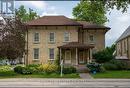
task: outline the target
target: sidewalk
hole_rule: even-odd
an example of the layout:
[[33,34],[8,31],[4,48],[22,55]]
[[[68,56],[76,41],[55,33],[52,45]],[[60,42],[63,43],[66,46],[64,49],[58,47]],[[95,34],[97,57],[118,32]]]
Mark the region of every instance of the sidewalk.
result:
[[84,88],[130,88],[130,79],[50,79],[34,78],[30,78],[32,79],[28,78],[27,79],[25,78],[15,78],[13,79],[0,79],[0,88],[26,88],[24,87],[29,88],[49,88],[47,87],[55,88],[53,87],[58,88],[71,88],[75,87]]

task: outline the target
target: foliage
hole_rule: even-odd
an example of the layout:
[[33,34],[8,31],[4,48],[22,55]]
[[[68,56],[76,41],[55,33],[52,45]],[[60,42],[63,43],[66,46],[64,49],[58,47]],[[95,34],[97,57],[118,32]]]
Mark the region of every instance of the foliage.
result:
[[14,72],[21,74],[22,74],[23,67],[21,66],[17,66],[14,68]]
[[73,16],[78,20],[83,20],[94,23],[99,24],[104,24],[107,20],[108,22],[106,15],[105,17],[106,12],[111,10],[115,8],[118,10],[122,10],[123,13],[127,11],[128,7],[128,6],[130,3],[130,1],[128,0],[117,0],[119,1],[111,0],[81,0],[79,4],[75,7],[73,9]]
[[65,67],[64,65],[63,70],[64,75],[65,74],[69,74],[76,73],[76,68],[72,66],[69,66]]
[[5,66],[0,66],[0,72],[5,72],[13,70],[12,69],[12,67],[7,65]]
[[3,34],[1,36],[0,34],[1,39],[0,40],[0,53],[1,51],[0,56],[1,56],[8,59],[12,59],[21,58],[23,57],[23,53],[25,53],[25,32],[26,28],[25,24],[22,23],[19,19],[15,18],[16,19],[12,18],[8,18],[5,20],[6,22],[5,28],[4,26],[3,28],[0,32]]
[[126,70],[128,67],[127,63],[117,60],[114,59],[108,62],[103,64],[104,68],[107,70]]
[[81,20],[93,23],[99,24],[103,24],[107,21],[107,17],[105,16],[106,12],[104,7],[100,1],[98,2],[94,1],[96,2],[84,1],[80,1],[80,3],[78,3],[78,5],[74,8],[73,9],[73,15],[77,20]]
[[100,51],[97,52],[93,54],[93,58],[97,61],[96,62],[100,63],[104,63],[109,61],[113,59],[114,59],[113,53],[115,50],[115,45],[110,46],[112,47],[106,47],[104,50]]
[[101,66],[103,65],[93,62],[92,63],[88,63],[87,66],[90,72],[96,71],[97,72],[105,72],[105,69]]
[[55,64],[48,63],[46,64],[41,65],[38,67],[39,71],[47,73],[50,73],[57,72],[58,68],[59,67]]
[[34,73],[38,73],[39,72],[38,67],[41,65],[37,64],[32,64],[25,66],[30,69],[32,69],[30,70]]
[[22,4],[18,9],[15,10],[16,15],[19,19],[20,17],[20,19],[22,22],[26,22],[37,18],[39,17],[36,12],[35,12],[30,8],[29,8],[28,12]]
[[31,71],[33,70],[27,67],[17,66],[14,68],[14,72],[18,73],[19,74],[32,74],[33,72]]

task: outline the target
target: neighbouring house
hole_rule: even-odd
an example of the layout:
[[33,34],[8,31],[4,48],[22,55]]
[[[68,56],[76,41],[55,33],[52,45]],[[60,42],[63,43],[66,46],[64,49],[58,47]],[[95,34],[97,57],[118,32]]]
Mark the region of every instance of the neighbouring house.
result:
[[116,42],[116,59],[130,59],[130,25],[126,30],[119,38]]
[[25,60],[26,64],[38,64],[47,63],[48,61],[52,61],[52,62],[58,58],[60,58],[60,60],[63,60],[64,64],[69,64],[73,65],[86,64],[87,62],[91,62],[92,58],[92,53],[96,52],[100,50],[104,49],[105,45],[105,33],[111,28],[100,25],[89,23],[85,21],[76,21],[68,18],[64,16],[44,16],[38,19],[34,20],[33,20],[27,23],[28,27],[26,38],[26,48],[28,52],[27,52]]

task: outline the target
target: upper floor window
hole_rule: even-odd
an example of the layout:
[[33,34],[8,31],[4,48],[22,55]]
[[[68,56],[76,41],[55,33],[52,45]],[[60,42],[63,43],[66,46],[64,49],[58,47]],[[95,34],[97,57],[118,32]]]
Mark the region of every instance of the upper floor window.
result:
[[94,41],[94,37],[95,36],[91,35],[90,34],[89,39],[92,43]]
[[50,48],[49,51],[49,57],[52,61],[54,58],[54,48]]
[[69,42],[70,40],[70,33],[69,32],[65,32],[64,35],[64,42]]
[[53,32],[52,31],[49,35],[49,42],[55,42],[55,33]]
[[40,33],[34,33],[34,41],[35,43],[39,43],[40,41],[39,37],[40,39],[39,34]]
[[34,58],[35,60],[39,59],[39,48],[34,48],[34,52],[33,50],[34,54]]

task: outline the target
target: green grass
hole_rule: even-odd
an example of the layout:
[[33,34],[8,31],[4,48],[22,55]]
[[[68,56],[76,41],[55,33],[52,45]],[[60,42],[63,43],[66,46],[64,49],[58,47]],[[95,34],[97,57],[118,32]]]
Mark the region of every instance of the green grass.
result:
[[41,74],[43,73],[39,74],[41,73],[37,74],[33,74],[27,75],[18,74],[12,71],[7,71],[9,72],[0,72],[0,78],[77,78],[81,78],[78,76],[80,75],[76,73],[70,74],[65,74],[61,77],[60,76],[60,74],[52,73],[54,74]]
[[91,74],[91,76],[93,76],[95,78],[128,78],[126,79],[130,78],[130,71],[108,71],[103,73]]

